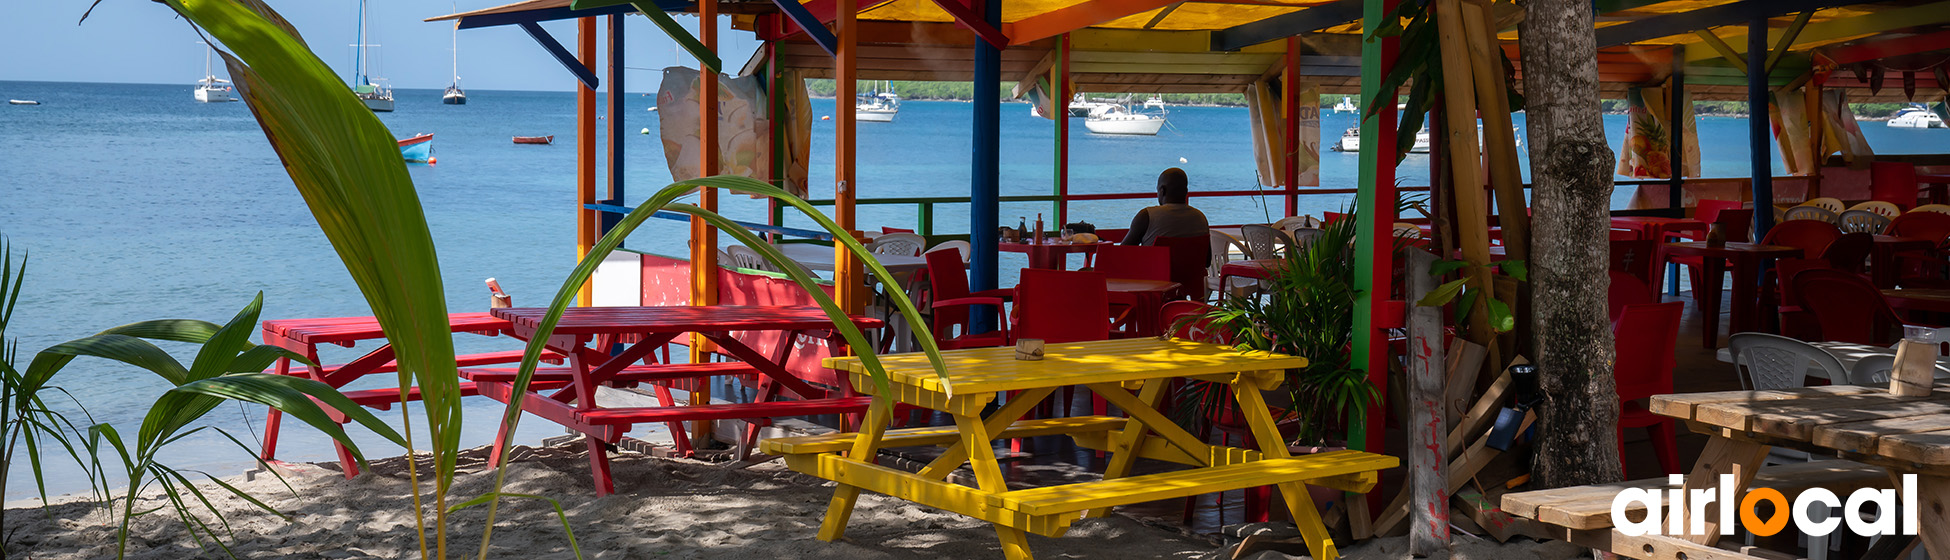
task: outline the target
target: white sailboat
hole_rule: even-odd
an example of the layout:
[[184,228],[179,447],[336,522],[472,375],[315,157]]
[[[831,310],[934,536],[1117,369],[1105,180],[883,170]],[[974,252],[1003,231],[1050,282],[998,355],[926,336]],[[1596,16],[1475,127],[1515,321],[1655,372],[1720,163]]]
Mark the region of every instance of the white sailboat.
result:
[[[459,87],[458,64],[457,25],[453,30],[451,51],[453,58],[453,83],[443,92],[442,103],[449,105],[463,105],[467,103],[467,97],[464,91]],[[459,13],[455,2],[451,13]]]
[[213,59],[214,47],[206,44],[206,75],[198,84],[193,93],[193,97],[196,101],[205,103],[237,101],[230,81],[215,77],[213,70]]
[[[1360,131],[1358,126],[1348,128],[1337,142],[1330,147],[1335,151],[1348,152],[1359,152],[1361,145]],[[1425,154],[1431,152],[1431,143],[1429,130],[1425,127],[1417,132],[1414,142],[1409,150],[1410,154]],[[1514,139],[1517,146],[1522,147],[1522,136],[1521,131],[1513,125],[1512,130],[1516,133]],[[1479,123],[1478,130],[1480,144],[1482,130]]]
[[1901,109],[1885,124],[1889,127],[1904,128],[1945,128],[1945,124],[1940,116],[1923,104],[1912,104],[1911,106]]
[[355,78],[352,84],[352,88],[356,96],[373,112],[392,112],[394,108],[394,98],[390,89],[382,83],[375,84],[368,74],[367,48],[380,46],[366,43],[367,29],[367,0],[359,0],[358,42],[351,46],[356,47],[355,66]]
[[900,97],[892,91],[891,84],[887,83],[887,91],[881,91],[879,86],[875,85],[875,91],[868,93],[861,93],[856,95],[855,119],[859,122],[892,122],[898,113],[900,104]]
[[1156,135],[1167,122],[1166,114],[1162,109],[1156,114],[1134,112],[1124,105],[1113,105],[1100,113],[1094,114],[1086,119],[1085,126],[1089,132],[1099,134],[1124,135]]

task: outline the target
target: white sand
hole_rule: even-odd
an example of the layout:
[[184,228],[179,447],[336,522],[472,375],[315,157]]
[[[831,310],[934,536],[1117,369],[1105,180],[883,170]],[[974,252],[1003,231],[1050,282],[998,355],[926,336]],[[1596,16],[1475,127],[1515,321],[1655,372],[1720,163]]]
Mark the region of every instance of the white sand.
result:
[[[624,453],[613,455],[618,494],[595,499],[586,460],[577,443],[570,448],[517,449],[505,491],[548,496],[561,502],[585,558],[758,559],[1001,558],[993,529],[984,522],[870,493],[862,494],[843,542],[829,543],[814,539],[832,492],[831,483],[790,472],[778,460],[745,468]],[[210,484],[201,484],[226,516],[235,534],[225,540],[239,558],[418,558],[404,458],[377,461],[371,474],[347,481],[335,470],[300,464],[286,478],[295,494],[272,476],[226,478],[291,517],[287,523]],[[1029,537],[1037,558],[1188,559],[1231,558],[1212,538],[1186,535],[1181,528],[1117,515],[1080,521],[1064,538]],[[12,508],[5,518],[9,557],[56,560],[114,558],[115,524],[104,510],[83,496],[46,508]],[[550,504],[538,500],[505,499],[494,533],[494,558],[573,558],[567,538]],[[174,515],[164,509],[136,520],[128,556],[136,559],[226,558],[219,548],[199,548]],[[1506,558],[1556,560],[1578,556],[1576,547],[1518,541],[1504,546],[1459,536],[1455,559],[1485,560]],[[486,507],[476,506],[450,517],[449,557],[472,559],[479,545]],[[484,450],[467,452],[455,483],[454,504],[492,489],[493,475],[482,470]],[[1365,560],[1407,558],[1405,541],[1399,538],[1370,541],[1342,549],[1346,559]],[[158,494],[140,502],[138,510],[166,506]],[[1249,557],[1258,560],[1299,558],[1269,551]],[[215,517],[200,511],[205,521],[215,526]]]

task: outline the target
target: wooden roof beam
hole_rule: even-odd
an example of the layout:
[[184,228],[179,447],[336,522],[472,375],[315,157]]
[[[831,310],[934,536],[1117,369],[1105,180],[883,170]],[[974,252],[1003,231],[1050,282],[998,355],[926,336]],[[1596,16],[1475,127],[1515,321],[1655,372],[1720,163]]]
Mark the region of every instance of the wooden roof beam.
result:
[[803,31],[807,33],[809,38],[830,55],[837,56],[837,39],[831,31],[825,27],[824,22],[797,0],[772,0],[788,20],[794,23]]
[[1336,0],[1298,11],[1268,18],[1212,32],[1210,49],[1216,51],[1235,51],[1242,48],[1302,34],[1309,33],[1356,21],[1362,16],[1363,0]]
[[1022,19],[1006,26],[1013,44],[1022,44],[1076,30],[1117,20],[1126,17],[1162,8],[1176,3],[1181,0],[1087,0],[1080,3]]
[[1628,23],[1596,29],[1597,44],[1600,48],[1678,35],[1715,27],[1746,22],[1758,17],[1771,18],[1799,12],[1867,3],[1865,0],[1742,0],[1736,2],[1665,15],[1651,17]]
[[1011,94],[1012,99],[1019,99],[1034,87],[1037,79],[1043,77],[1053,66],[1058,53],[1057,49],[1052,49],[1040,59],[1038,63],[1030,68],[1012,89]]
[[1837,47],[1823,50],[1823,55],[1835,63],[1844,65],[1891,57],[1950,49],[1950,30],[1931,33],[1875,40],[1856,44]]
[[972,6],[960,0],[932,0],[936,5],[953,17],[958,25],[974,33],[984,41],[998,49],[1006,49],[1010,44],[1010,40],[1002,31],[987,23],[986,18],[981,14],[976,12]]
[[[1885,10],[1869,14],[1808,24],[1795,39],[1795,44],[1819,44],[1914,27],[1950,22],[1950,1],[1941,1]],[[1688,62],[1713,58],[1719,55],[1706,49],[1687,49],[1686,56]],[[1722,38],[1733,44],[1745,44],[1745,30]],[[1772,30],[1769,37],[1777,37],[1785,30]]]

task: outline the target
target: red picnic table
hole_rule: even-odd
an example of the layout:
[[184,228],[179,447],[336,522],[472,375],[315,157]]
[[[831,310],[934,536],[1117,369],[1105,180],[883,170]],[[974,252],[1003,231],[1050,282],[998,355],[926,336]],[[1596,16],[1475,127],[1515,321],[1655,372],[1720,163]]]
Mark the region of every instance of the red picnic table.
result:
[[[845,344],[829,317],[817,306],[670,306],[666,307],[579,307],[567,309],[548,340],[547,348],[568,357],[568,367],[538,370],[533,381],[560,383],[552,394],[531,385],[522,409],[585,434],[598,497],[614,492],[605,446],[616,443],[635,424],[667,422],[683,447],[683,422],[728,419],[760,419],[828,414],[856,415],[867,410],[871,397],[857,396],[844,375],[825,380],[839,389],[817,388],[789,371],[786,362],[801,335],[823,339],[836,348]],[[667,383],[728,375],[758,377],[757,395],[751,403],[685,406],[671,399]],[[650,356],[652,351],[687,333],[695,333],[716,344],[721,352],[743,362],[633,364]],[[656,386],[662,406],[607,408],[596,402],[597,386],[628,386],[646,382]],[[515,368],[468,368],[461,372],[477,384],[480,394],[504,402],[512,401]],[[510,335],[525,340],[532,338],[548,310],[541,308],[503,308],[491,312],[512,324]],[[770,355],[753,348],[744,335],[776,331],[785,335]],[[881,326],[878,319],[855,316],[850,320],[863,331]],[[497,437],[491,464],[500,465],[499,452],[508,435],[505,425]],[[641,339],[612,355],[609,351],[621,338]],[[743,447],[751,446],[759,424],[752,424]],[[799,400],[773,400],[784,391]]]
[[1094,255],[1098,247],[1112,244],[1108,242],[1088,243],[1072,243],[1051,239],[1044,239],[1042,243],[1036,244],[1025,242],[1002,242],[997,244],[1000,251],[1024,253],[1028,256],[1029,268],[1055,270],[1067,270],[1067,255],[1074,253],[1082,253],[1086,255],[1086,267],[1090,257]]
[[[278,359],[271,373],[307,377],[338,389],[368,374],[398,372],[393,349],[389,342],[346,364],[325,365],[320,361],[318,347],[329,344],[350,348],[360,341],[385,339],[385,335],[375,317],[328,318],[267,320],[262,323],[261,339],[263,344],[286,349],[306,357],[313,364],[294,374],[289,358]],[[448,315],[452,332],[469,332],[490,336],[501,334],[510,328],[510,322],[482,313],[460,313]],[[384,410],[401,399],[397,387],[343,393],[357,404]],[[469,366],[514,363],[521,361],[522,350],[457,356],[457,366]],[[260,457],[268,462],[274,460],[282,412],[272,407],[268,412],[265,437]],[[346,448],[334,442],[345,476],[350,479],[359,473],[357,465]],[[341,424],[350,420],[330,407],[323,407],[329,416]],[[473,383],[461,383],[462,395],[476,395]],[[418,400],[421,396],[416,386],[408,394],[409,400]],[[560,355],[547,354],[545,360],[559,361]]]

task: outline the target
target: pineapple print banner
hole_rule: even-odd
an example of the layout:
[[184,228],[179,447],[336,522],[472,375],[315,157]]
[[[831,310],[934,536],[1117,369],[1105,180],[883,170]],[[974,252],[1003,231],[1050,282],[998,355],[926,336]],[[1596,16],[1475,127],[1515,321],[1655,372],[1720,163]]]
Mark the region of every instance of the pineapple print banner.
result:
[[[673,181],[685,181],[711,175],[732,175],[764,180],[772,179],[772,162],[771,121],[766,110],[768,101],[763,86],[757,77],[731,77],[720,75],[718,82],[718,121],[719,169],[706,173],[700,172],[699,104],[701,75],[697,69],[681,67],[666,68],[657,98],[659,125],[665,158]],[[802,173],[798,182],[787,181],[797,195],[803,196],[805,185]]]
[[[1632,88],[1627,91],[1628,121],[1624,143],[1621,147],[1616,171],[1617,175],[1645,179],[1672,179],[1672,160],[1668,101],[1670,97],[1669,85],[1646,88]],[[1700,155],[1691,98],[1687,96],[1684,101],[1685,132],[1683,177],[1700,177]]]

